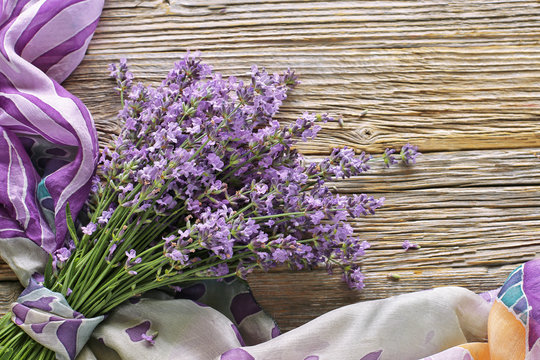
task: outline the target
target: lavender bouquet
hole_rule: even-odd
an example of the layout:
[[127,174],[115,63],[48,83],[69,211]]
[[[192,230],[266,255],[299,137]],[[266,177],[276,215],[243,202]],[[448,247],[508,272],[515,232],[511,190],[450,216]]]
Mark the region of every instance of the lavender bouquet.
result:
[[[77,315],[74,320],[100,317],[132,297],[160,287],[237,275],[243,277],[256,268],[268,269],[284,265],[296,270],[322,265],[342,267],[344,279],[351,288],[362,289],[364,277],[357,262],[369,244],[356,238],[348,220],[373,213],[384,201],[364,194],[350,196],[334,195],[326,181],[358,175],[368,170],[369,155],[357,154],[350,148],[335,149],[327,159],[309,164],[295,149],[296,142],[312,140],[321,128],[318,124],[334,120],[328,116],[305,113],[292,124],[282,125],[274,118],[289,90],[298,83],[292,71],[274,76],[253,66],[250,81],[246,83],[235,78],[224,79],[196,56],[188,55],[173,68],[160,86],[154,88],[132,83],[133,77],[124,61],[110,67],[124,108],[118,114],[124,128],[112,145],[103,150],[88,204],[88,218],[78,232],[66,208],[71,240],[52,256],[42,280],[42,286],[63,295]],[[55,353],[34,341],[9,319],[18,315],[15,310],[2,318],[0,334],[0,359],[55,359]],[[410,147],[400,154],[406,162],[414,161],[417,149]],[[388,149],[384,161],[390,164],[396,161]],[[68,352],[66,358],[73,358],[76,351]]]

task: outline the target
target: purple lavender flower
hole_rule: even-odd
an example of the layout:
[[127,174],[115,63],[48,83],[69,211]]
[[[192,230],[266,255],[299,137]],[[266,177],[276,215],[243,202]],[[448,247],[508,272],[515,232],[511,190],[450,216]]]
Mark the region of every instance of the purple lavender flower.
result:
[[185,254],[181,251],[177,249],[173,249],[171,252],[166,254],[166,256],[173,260],[173,261],[181,263],[183,265],[187,263],[189,259],[189,256]]
[[127,258],[125,264],[126,267],[130,267],[136,264],[138,264],[142,262],[142,258],[138,257],[137,256],[136,251],[133,249],[132,248],[129,252],[127,251],[126,250],[125,254]]
[[[352,288],[363,288],[363,276],[356,264],[370,245],[358,238],[349,222],[351,218],[372,215],[385,201],[362,193],[349,196],[337,194],[326,182],[360,175],[369,170],[371,156],[347,147],[335,149],[322,161],[308,163],[297,150],[299,142],[313,140],[326,122],[338,121],[325,114],[304,113],[289,125],[282,125],[275,118],[289,90],[298,83],[294,73],[272,74],[255,66],[251,69],[251,79],[245,82],[215,73],[196,56],[188,54],[174,66],[160,86],[148,87],[134,82],[125,61],[111,68],[111,75],[115,78],[123,103],[119,118],[125,125],[113,144],[104,150],[99,161],[100,180],[95,183],[90,209],[105,209],[96,220],[100,227],[89,224],[84,230],[98,239],[108,238],[115,242],[108,247],[107,262],[120,263],[126,255],[124,273],[131,275],[144,264],[158,264],[153,279],[163,285],[170,285],[179,280],[186,280],[185,275],[224,277],[234,273],[244,276],[256,267],[267,269],[283,264],[299,269],[321,265],[340,264],[345,271],[345,279]],[[416,149],[410,145],[402,155],[414,162]],[[385,151],[388,165],[394,162],[394,150]],[[107,230],[107,236],[97,236]]]
[[82,232],[87,235],[91,235],[96,231],[97,227],[96,223],[90,222],[85,226],[81,227]]
[[61,249],[56,250],[54,254],[58,260],[58,261],[63,262],[67,261],[71,255],[71,251],[64,247],[60,248]]
[[110,262],[112,259],[112,257],[117,247],[117,245],[116,243],[112,243],[110,247],[108,253],[107,258],[106,256],[106,261]]
[[192,230],[188,229],[183,231],[182,230],[178,230],[178,235],[179,239],[183,239],[189,237],[191,231]]
[[58,269],[63,267],[64,263],[70,258],[71,254],[71,250],[66,248],[67,247],[62,247],[55,251],[52,255],[52,267],[55,272],[59,270]]
[[354,289],[360,290],[364,288],[365,286],[364,281],[365,277],[364,275],[358,267],[354,267],[354,268],[344,273],[344,279],[349,286],[350,287]]
[[211,153],[207,155],[207,157],[208,163],[211,165],[214,170],[221,171],[224,165],[223,161],[215,154],[213,153]]
[[133,74],[128,70],[127,66],[127,62],[125,58],[121,59],[118,66],[114,64],[109,64],[110,76],[115,78],[117,82],[117,86],[116,90],[120,92],[125,90],[131,87],[133,78]]
[[114,211],[114,207],[113,209],[112,207],[107,210],[103,211],[101,215],[98,218],[98,224],[103,225],[105,225],[108,221],[112,215]]
[[397,163],[398,162],[393,154],[397,151],[394,149],[386,148],[384,153],[383,156],[383,160],[386,167],[390,167],[392,165]]
[[124,194],[132,190],[133,190],[133,184],[131,183],[129,183],[125,186],[121,185],[118,187],[120,191],[121,189],[122,194]]
[[278,263],[279,264],[285,263],[288,260],[289,256],[287,252],[287,251],[277,248],[279,249],[275,249],[272,254],[272,259]]
[[143,339],[147,342],[152,345],[155,345],[154,335],[149,335],[145,333],[141,334],[142,339]]
[[415,163],[416,161],[416,157],[421,154],[421,153],[417,151],[419,147],[407,143],[407,144],[403,146],[400,153],[401,159],[405,165],[411,165]]
[[418,249],[421,247],[417,244],[415,243],[411,243],[409,240],[404,240],[402,244],[403,250],[404,248],[406,252],[407,251],[410,249]]
[[219,277],[223,277],[229,274],[229,268],[227,264],[226,263],[222,263],[210,268],[209,273],[213,276]]

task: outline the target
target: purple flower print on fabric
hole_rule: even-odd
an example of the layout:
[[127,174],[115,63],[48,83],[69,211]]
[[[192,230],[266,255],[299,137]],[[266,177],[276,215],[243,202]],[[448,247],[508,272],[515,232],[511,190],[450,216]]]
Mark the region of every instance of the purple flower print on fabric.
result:
[[226,352],[221,355],[220,360],[254,360],[256,359],[252,356],[246,351],[242,349],[238,348],[234,349],[232,349]]
[[360,360],[378,360],[381,358],[382,354],[383,351],[381,350],[377,351],[371,352],[370,353],[366,355],[359,359]]
[[248,316],[259,312],[261,309],[255,301],[253,297],[250,293],[241,293],[234,297],[231,303],[230,310],[234,317],[235,321],[239,324]]
[[231,326],[239,342],[242,346],[246,346],[246,345],[237,327],[233,324],[231,324]]
[[133,342],[139,342],[144,340],[143,336],[142,335],[147,333],[147,332],[150,328],[151,324],[150,321],[145,321],[133,327],[126,329],[125,331]]

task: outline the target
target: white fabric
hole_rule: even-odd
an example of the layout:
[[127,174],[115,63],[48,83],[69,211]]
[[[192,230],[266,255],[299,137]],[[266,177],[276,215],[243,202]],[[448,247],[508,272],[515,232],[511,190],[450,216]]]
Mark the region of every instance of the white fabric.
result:
[[[337,309],[321,316],[300,327],[261,344],[241,348],[258,360],[301,360],[305,359],[332,360],[398,360],[418,359],[437,353],[453,346],[473,341],[485,341],[487,336],[487,320],[491,305],[480,296],[464,288],[446,287],[397,296],[381,300],[359,303]],[[87,346],[92,350],[80,355],[79,360],[183,359],[188,360],[213,360],[230,359],[220,354],[242,346],[231,327],[231,323],[224,315],[209,307],[203,307],[190,300],[166,300],[144,299],[137,304],[121,306],[94,331],[94,340]],[[154,346],[145,341],[132,342],[125,330],[147,320],[151,322],[149,333],[158,332]],[[234,354],[229,358],[240,360],[244,358]]]

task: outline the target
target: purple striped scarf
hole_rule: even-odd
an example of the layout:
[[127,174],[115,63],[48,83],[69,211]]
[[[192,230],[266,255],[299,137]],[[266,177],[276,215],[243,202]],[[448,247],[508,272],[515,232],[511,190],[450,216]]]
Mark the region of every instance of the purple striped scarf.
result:
[[[0,254],[17,274],[23,284],[27,284],[33,272],[41,269],[48,254],[64,245],[67,231],[65,210],[68,203],[75,217],[87,198],[96,163],[98,150],[97,136],[91,115],[82,102],[63,88],[59,83],[66,79],[81,61],[96,28],[103,5],[103,0],[0,0]],[[34,283],[22,295],[13,307],[14,321],[32,337],[57,353],[58,359],[73,359],[102,318],[86,319],[72,310],[62,296]]]
[[30,240],[50,254],[64,243],[66,233],[65,209],[68,202],[75,217],[88,195],[91,177],[94,171],[98,149],[96,132],[91,115],[82,102],[58,84],[66,79],[81,61],[96,27],[104,0],[0,0],[0,239],[3,243]]

